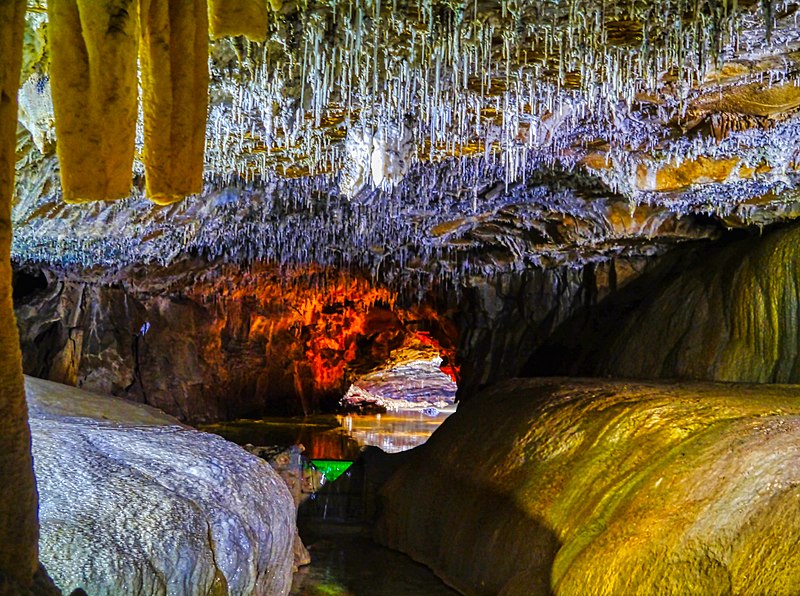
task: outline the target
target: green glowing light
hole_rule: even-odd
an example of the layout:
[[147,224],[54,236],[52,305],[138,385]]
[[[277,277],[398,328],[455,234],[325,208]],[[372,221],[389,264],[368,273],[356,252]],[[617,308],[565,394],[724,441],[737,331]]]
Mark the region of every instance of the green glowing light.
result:
[[315,459],[310,461],[325,477],[328,482],[333,482],[345,472],[353,463],[352,461],[324,460]]

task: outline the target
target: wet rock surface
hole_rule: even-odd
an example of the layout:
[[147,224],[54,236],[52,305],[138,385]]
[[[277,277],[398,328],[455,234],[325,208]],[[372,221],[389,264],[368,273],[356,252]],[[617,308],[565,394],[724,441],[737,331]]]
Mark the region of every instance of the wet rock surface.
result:
[[795,593],[800,589],[799,558],[792,546],[799,537],[800,468],[794,455],[800,450],[800,394],[795,387],[730,384],[648,383],[554,380],[508,380],[462,405],[382,488],[383,509],[378,528],[379,540],[427,564],[464,594],[545,594],[622,593],[626,594]]
[[80,587],[90,594],[287,594],[291,582],[295,534],[295,506],[285,484],[267,463],[217,436],[196,431],[152,408],[90,393],[43,380],[26,379],[36,474],[40,498],[40,558],[57,585],[67,593]]

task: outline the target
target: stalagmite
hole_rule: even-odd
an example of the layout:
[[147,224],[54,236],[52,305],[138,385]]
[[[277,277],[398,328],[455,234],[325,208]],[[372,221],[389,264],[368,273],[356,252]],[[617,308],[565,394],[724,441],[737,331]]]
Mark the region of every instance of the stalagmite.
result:
[[213,39],[218,39],[222,37],[243,35],[253,41],[265,41],[267,33],[268,17],[266,0],[209,0],[209,20],[210,32]]
[[18,334],[12,305],[12,273],[10,260],[11,240],[11,204],[14,185],[17,118],[17,95],[20,73],[26,0],[8,0],[0,4],[0,89],[0,423],[0,537],[0,591],[4,594],[21,593],[31,586],[38,564],[38,547],[37,501],[30,447],[30,433],[27,416]]
[[68,202],[118,199],[128,196],[131,188],[137,108],[137,87],[136,56],[138,44],[138,3],[127,0],[52,0],[48,3],[49,37],[51,61],[51,85],[55,115],[58,154],[64,199]]
[[144,122],[144,145],[143,158],[146,170],[146,189],[148,198],[158,204],[169,204],[202,190],[206,123],[208,100],[208,29],[206,0],[193,0],[187,5],[183,2],[142,0],[142,35],[140,56],[142,77]]

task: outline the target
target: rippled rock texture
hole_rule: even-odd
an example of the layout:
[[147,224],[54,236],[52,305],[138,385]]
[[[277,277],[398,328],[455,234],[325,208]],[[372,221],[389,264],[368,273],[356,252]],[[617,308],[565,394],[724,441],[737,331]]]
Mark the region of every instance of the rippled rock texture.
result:
[[193,430],[155,409],[29,377],[26,382],[37,481],[40,497],[40,558],[59,587],[67,593],[80,586],[89,594],[126,594],[148,596],[162,594],[204,595],[208,594],[271,595],[288,593],[293,568],[293,545],[296,532],[294,503],[286,486],[267,463],[219,437]]
[[382,491],[384,507],[377,534],[382,541],[429,565],[443,578],[466,594],[725,594],[729,593],[794,594],[800,590],[800,555],[794,547],[800,537],[800,391],[793,387],[722,384],[669,384],[552,380],[514,380],[499,385],[463,404],[389,481]]

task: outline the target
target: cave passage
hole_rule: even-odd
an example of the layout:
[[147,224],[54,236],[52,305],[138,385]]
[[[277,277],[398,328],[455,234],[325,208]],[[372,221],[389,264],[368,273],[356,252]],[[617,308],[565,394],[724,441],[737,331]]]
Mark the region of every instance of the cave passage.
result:
[[288,594],[572,596],[582,594],[800,594],[800,4],[794,0],[474,0],[3,0],[0,4],[0,596],[76,594],[283,596]]
[[406,556],[379,545],[371,539],[371,527],[376,507],[377,491],[387,473],[397,465],[381,461],[374,451],[365,456],[365,448],[380,449],[384,454],[401,453],[424,443],[441,423],[456,410],[456,383],[450,375],[442,370],[442,357],[425,353],[425,357],[403,363],[396,357],[357,379],[341,399],[341,413],[298,418],[272,418],[256,420],[237,420],[200,426],[204,430],[221,435],[269,461],[293,489],[298,506],[298,533],[310,555],[310,562],[295,573],[290,595],[323,593],[371,595],[456,594],[428,569]]

